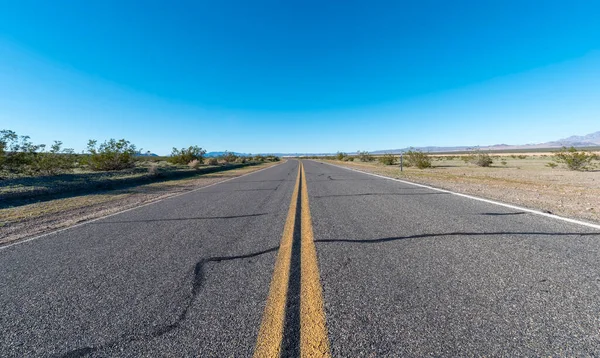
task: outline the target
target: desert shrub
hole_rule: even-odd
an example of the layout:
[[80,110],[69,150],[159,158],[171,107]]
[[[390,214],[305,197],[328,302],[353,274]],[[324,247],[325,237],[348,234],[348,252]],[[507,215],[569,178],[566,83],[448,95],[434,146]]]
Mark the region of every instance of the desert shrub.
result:
[[429,155],[417,149],[412,148],[404,154],[405,158],[403,165],[409,167],[413,166],[422,169],[429,168],[432,166],[431,159]]
[[208,159],[208,165],[218,165],[218,159],[213,157]]
[[51,175],[55,175],[60,173],[69,172],[74,168],[77,163],[77,155],[75,155],[74,150],[70,148],[62,148],[62,142],[56,140],[52,146],[51,146],[49,151],[45,151],[38,154],[33,161],[31,171],[36,174]]
[[266,160],[271,162],[275,162],[280,161],[280,157],[273,155],[268,155],[267,157],[266,155]]
[[546,166],[551,168],[552,169],[556,168],[558,165],[559,164],[552,162],[550,162],[546,164]]
[[336,157],[337,160],[342,161],[347,157],[347,154],[343,152],[337,152]]
[[247,162],[247,158],[243,156],[238,156],[235,161],[236,163],[245,164]]
[[467,162],[474,164],[481,167],[488,167],[492,165],[493,164],[493,160],[489,153],[481,151],[479,148],[473,150],[472,154],[471,154],[465,157],[469,160]]
[[8,146],[9,136],[9,132],[14,133],[14,132],[6,130],[2,130],[1,132],[0,130],[0,167],[1,169],[6,159],[6,151]]
[[504,159],[502,159],[501,162],[502,165],[506,166],[507,165],[507,161]]
[[78,160],[72,149],[62,149],[62,142],[56,141],[47,152],[45,144],[35,144],[31,142],[29,136],[19,136],[13,131],[3,129],[0,133],[0,169],[14,174],[33,175],[52,175],[72,170]]
[[152,163],[148,168],[148,174],[151,176],[158,176],[159,174],[159,169],[157,164],[156,163]]
[[253,157],[253,161],[258,162],[263,162],[265,161],[265,157],[261,155],[256,155]]
[[375,158],[367,151],[357,151],[357,155],[360,161],[365,162],[371,162],[375,160]]
[[354,157],[350,156],[347,156],[343,158],[343,161],[347,162],[350,161],[354,161]]
[[566,165],[568,169],[581,171],[584,170],[589,170],[593,161],[599,159],[596,154],[584,151],[579,151],[573,147],[568,148],[563,146],[562,149],[554,154],[553,160],[558,163]]
[[520,159],[525,159],[528,157],[525,155],[517,155],[517,158]]
[[89,155],[87,163],[92,170],[101,171],[105,171],[120,170],[134,167],[136,150],[135,145],[124,139],[117,140],[111,139],[101,144],[97,147],[97,140],[89,140],[87,148]]
[[396,163],[396,158],[393,154],[387,153],[380,157],[378,157],[379,162],[385,165],[395,165]]
[[231,163],[235,162],[238,157],[237,155],[231,152],[225,151],[223,155],[221,156],[221,160],[226,163]]
[[14,131],[8,130],[2,130],[0,133],[0,144],[2,157],[0,161],[2,169],[14,174],[30,174],[39,154],[38,152],[44,149],[45,145],[36,145],[31,142],[29,136],[19,136]]
[[203,164],[206,151],[200,147],[196,146],[190,146],[187,148],[183,148],[180,150],[176,148],[172,148],[172,152],[170,157],[169,157],[168,161],[173,164],[186,165],[194,160],[198,161],[198,165]]
[[187,164],[190,169],[197,169],[199,168],[201,164],[199,160],[195,159],[194,159]]

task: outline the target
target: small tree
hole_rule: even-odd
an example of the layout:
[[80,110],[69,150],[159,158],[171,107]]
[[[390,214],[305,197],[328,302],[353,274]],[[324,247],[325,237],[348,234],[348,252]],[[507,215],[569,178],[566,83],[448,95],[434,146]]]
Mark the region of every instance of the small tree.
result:
[[111,139],[101,144],[97,147],[97,140],[89,140],[87,148],[89,153],[88,164],[92,170],[105,171],[120,170],[133,167],[135,164],[136,147],[128,141],[121,139],[119,140]]
[[414,166],[420,169],[424,169],[432,167],[431,159],[429,155],[417,149],[411,147],[405,154],[406,160],[406,166],[411,167],[409,166]]
[[568,148],[563,146],[562,149],[554,154],[553,160],[559,163],[566,165],[568,169],[580,171],[585,170],[589,170],[590,166],[593,161],[598,159],[598,155],[584,151],[579,151],[573,147]]
[[190,146],[187,148],[182,148],[180,151],[176,148],[172,148],[172,153],[168,160],[170,163],[183,165],[187,165],[193,161],[197,161],[197,165],[203,164],[206,151],[200,147],[196,146]]
[[389,153],[387,153],[382,156],[378,158],[379,162],[385,165],[395,165],[396,163],[396,158],[393,154]]

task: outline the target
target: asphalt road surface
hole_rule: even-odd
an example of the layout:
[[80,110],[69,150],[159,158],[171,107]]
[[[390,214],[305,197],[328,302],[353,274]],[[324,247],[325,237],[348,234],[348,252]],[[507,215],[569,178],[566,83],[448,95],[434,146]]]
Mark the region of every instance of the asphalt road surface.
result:
[[568,222],[306,160],[288,162],[229,181],[15,245],[0,248],[0,357],[181,357],[318,356],[351,357],[454,356],[592,356],[600,354],[600,230]]

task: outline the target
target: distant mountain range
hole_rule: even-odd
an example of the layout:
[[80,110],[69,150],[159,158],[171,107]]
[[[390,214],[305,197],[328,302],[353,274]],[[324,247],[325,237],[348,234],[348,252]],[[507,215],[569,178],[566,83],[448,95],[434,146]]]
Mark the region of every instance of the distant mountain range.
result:
[[[559,148],[563,146],[584,147],[589,147],[600,146],[600,131],[581,136],[574,135],[569,137],[553,141],[543,143],[519,145],[499,144],[488,146],[480,146],[479,148],[483,150],[512,150],[535,149],[544,149]],[[424,147],[417,147],[415,148],[425,152],[435,152],[439,153],[448,152],[457,152],[470,150],[477,146],[453,146],[449,147],[429,146]],[[292,156],[321,156],[332,155],[336,153],[257,153],[261,155],[273,155],[281,157]],[[372,154],[383,154],[388,153],[397,154],[406,151],[411,148],[407,147],[406,148],[371,151]],[[226,151],[215,151],[206,153],[205,157],[218,157],[224,155]],[[249,156],[255,154],[232,152],[238,156]],[[139,153],[140,156],[157,156],[153,153]],[[355,152],[348,154],[356,154]]]
[[[599,131],[582,136],[578,136],[576,135],[554,141],[547,142],[543,143],[519,145],[499,144],[488,146],[480,146],[479,148],[483,150],[512,150],[535,149],[544,149],[559,148],[563,146],[584,147],[589,147],[600,146],[600,131]],[[474,146],[459,146],[447,147],[428,146],[415,148],[427,152],[450,152],[465,151],[474,148]],[[391,153],[396,154],[407,150],[410,148],[403,148],[401,149],[379,150],[371,152],[374,154],[378,154]]]
[[205,154],[205,157],[218,157],[223,155],[227,153],[232,153],[236,155],[237,156],[249,156],[253,154],[247,153],[232,152],[220,151],[216,151],[214,152],[209,152]]

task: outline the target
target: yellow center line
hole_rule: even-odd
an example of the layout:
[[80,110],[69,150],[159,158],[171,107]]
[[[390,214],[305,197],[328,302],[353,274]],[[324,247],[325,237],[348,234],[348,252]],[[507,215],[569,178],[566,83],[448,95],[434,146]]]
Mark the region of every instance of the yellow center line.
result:
[[285,314],[290,272],[292,247],[297,206],[300,183],[300,168],[299,166],[296,182],[281,241],[270,286],[269,294],[263,315],[262,321],[258,336],[254,353],[254,357],[279,357],[281,351],[285,319]]
[[323,302],[321,285],[312,225],[309,203],[305,171],[301,163],[302,178],[301,217],[301,304],[300,308],[301,326],[300,336],[301,340],[300,351],[302,357],[330,357],[330,351]]
[[[300,335],[299,349],[301,357],[330,357],[330,352],[318,265],[308,198],[306,179],[303,164],[299,161],[298,175],[283,233],[270,287],[269,293],[260,328],[254,353],[254,357],[279,357],[282,353],[282,345],[285,326],[286,306],[289,286],[296,214],[300,210]],[[301,192],[300,202],[297,200]]]

